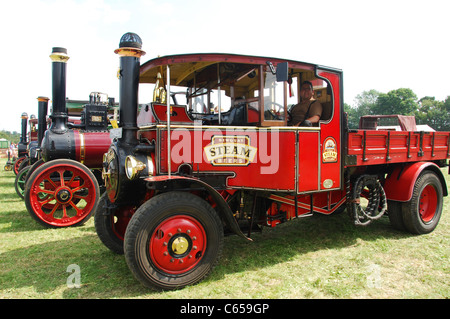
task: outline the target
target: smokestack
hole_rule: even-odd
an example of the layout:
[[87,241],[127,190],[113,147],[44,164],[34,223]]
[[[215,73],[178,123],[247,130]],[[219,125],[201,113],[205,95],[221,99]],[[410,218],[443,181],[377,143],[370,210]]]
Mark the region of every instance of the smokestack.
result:
[[119,49],[114,50],[120,57],[120,69],[119,73],[120,87],[119,110],[120,125],[122,128],[122,136],[120,141],[131,144],[137,143],[136,133],[137,129],[138,92],[140,69],[140,57],[146,53],[141,50],[142,46],[142,40],[136,33],[125,33],[120,40]]
[[23,144],[27,144],[27,125],[28,115],[25,111],[21,116],[22,121],[21,122],[21,132],[20,143]]
[[40,147],[45,132],[47,129],[47,120],[46,120],[48,109],[48,102],[49,98],[45,97],[38,97],[38,144]]
[[50,56],[52,63],[52,98],[53,106],[51,118],[52,120],[50,130],[55,133],[63,133],[67,131],[67,122],[68,116],[66,106],[66,64],[69,58],[67,54],[67,49],[59,47],[54,47]]

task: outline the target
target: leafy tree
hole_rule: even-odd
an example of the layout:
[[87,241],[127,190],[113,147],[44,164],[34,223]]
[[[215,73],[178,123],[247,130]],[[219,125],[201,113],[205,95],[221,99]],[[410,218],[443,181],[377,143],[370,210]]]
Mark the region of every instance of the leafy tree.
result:
[[386,94],[382,93],[378,96],[376,104],[373,110],[374,114],[383,115],[393,114],[408,115],[413,115],[416,110],[418,110],[419,106],[416,95],[411,89],[405,88],[401,88],[399,89],[390,91]]
[[0,130],[0,138],[3,138],[10,141],[11,143],[15,143],[17,144],[20,140],[20,135],[19,133],[14,131],[14,132],[10,133],[12,132],[2,130],[1,132]]
[[348,114],[348,125],[350,129],[355,129],[359,127],[359,120],[361,116],[375,114],[373,110],[376,106],[377,101],[378,97],[381,93],[373,89],[368,91],[364,91],[360,94],[357,95],[355,99],[356,105],[353,107],[347,104],[344,104],[344,109]]
[[415,115],[417,124],[427,124],[436,130],[441,131],[446,131],[450,130],[450,97],[447,97],[446,101],[437,101],[435,97],[431,97],[427,96],[419,100],[419,109],[413,114]]
[[375,90],[364,91],[355,97],[355,105],[351,106],[344,103],[344,110],[348,115],[348,125],[351,130],[359,127],[359,120],[361,116],[368,115],[387,115],[391,114],[410,115],[415,115],[417,124],[427,124],[434,129],[438,131],[450,131],[450,96],[447,96],[446,101],[439,101],[430,96],[426,96],[418,100],[416,94],[410,89],[404,88],[390,91],[387,93],[382,93]]

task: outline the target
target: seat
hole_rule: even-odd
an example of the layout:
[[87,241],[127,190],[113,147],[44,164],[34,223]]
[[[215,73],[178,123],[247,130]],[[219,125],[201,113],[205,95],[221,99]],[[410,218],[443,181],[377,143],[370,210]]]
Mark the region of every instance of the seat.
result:
[[333,113],[332,102],[325,102],[320,104],[322,104],[322,114],[320,120],[321,122],[325,122],[331,119],[331,117]]

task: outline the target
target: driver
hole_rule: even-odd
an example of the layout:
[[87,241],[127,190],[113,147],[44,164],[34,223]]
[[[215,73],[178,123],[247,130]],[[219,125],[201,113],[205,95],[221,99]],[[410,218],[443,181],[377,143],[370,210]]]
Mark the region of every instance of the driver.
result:
[[301,84],[300,91],[301,102],[293,106],[291,110],[291,120],[289,121],[289,125],[296,126],[311,126],[319,121],[322,113],[322,107],[321,103],[313,98],[313,84],[309,81],[305,81]]

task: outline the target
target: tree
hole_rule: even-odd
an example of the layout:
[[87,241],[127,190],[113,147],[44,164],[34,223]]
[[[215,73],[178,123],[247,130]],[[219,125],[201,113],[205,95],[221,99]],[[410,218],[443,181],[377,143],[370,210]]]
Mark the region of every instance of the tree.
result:
[[1,132],[0,130],[0,138],[3,138],[8,140],[12,143],[13,143],[17,144],[20,140],[20,135],[19,133],[15,131],[11,133],[12,132],[2,130]]
[[355,129],[359,127],[359,120],[361,116],[367,115],[371,115],[375,114],[373,110],[376,106],[377,101],[378,97],[381,93],[373,89],[368,91],[364,91],[360,94],[357,95],[355,99],[356,105],[353,107],[347,104],[344,104],[344,109],[348,114],[348,125],[350,129]]
[[378,96],[376,104],[373,110],[377,115],[387,115],[392,114],[409,115],[413,115],[415,111],[417,111],[419,107],[416,94],[410,89],[406,88],[402,88],[390,91],[386,94],[382,93]]
[[433,97],[426,96],[426,97],[419,99],[419,108],[414,114],[416,118],[416,124],[427,124],[437,131],[446,131],[450,130],[450,96],[444,102],[438,101]]

